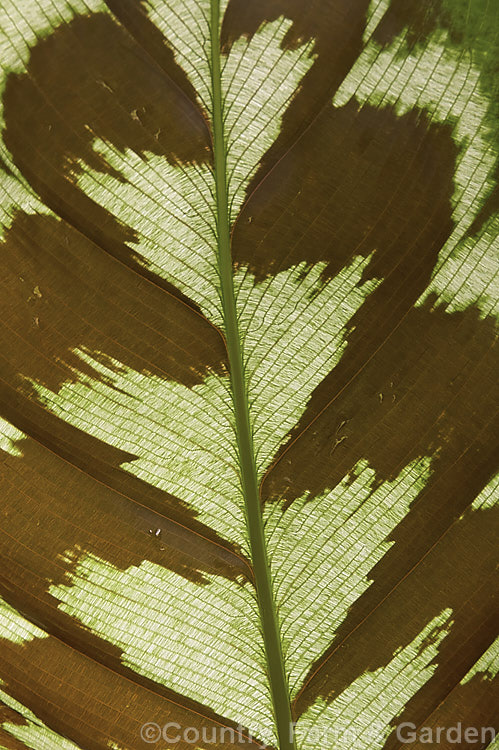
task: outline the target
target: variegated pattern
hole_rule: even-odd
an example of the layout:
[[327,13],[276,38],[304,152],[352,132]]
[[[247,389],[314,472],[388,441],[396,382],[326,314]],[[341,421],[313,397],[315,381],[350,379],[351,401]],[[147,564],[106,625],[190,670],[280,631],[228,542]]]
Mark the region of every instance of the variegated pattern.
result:
[[[268,746],[280,750],[399,748],[397,725],[492,727],[498,670],[496,537],[499,493],[497,451],[499,267],[499,9],[488,0],[309,0],[0,0],[1,240],[4,261],[0,411],[2,566],[0,581],[0,748],[46,750],[211,747],[201,732],[212,728],[220,748]],[[179,740],[144,735],[144,724],[178,726]],[[259,495],[250,497],[248,471]]]

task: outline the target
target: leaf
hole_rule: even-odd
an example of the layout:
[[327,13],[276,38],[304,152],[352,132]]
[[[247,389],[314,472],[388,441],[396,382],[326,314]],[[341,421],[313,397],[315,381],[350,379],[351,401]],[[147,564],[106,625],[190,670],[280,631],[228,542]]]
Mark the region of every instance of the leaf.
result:
[[498,526],[497,404],[499,16],[497,6],[483,0],[362,0],[317,2],[172,0],[3,0],[0,11],[1,83],[1,241],[4,263],[0,405],[2,564],[0,579],[0,748],[40,750],[164,747],[270,747],[288,750],[454,745],[450,728],[477,731],[463,740],[473,747],[493,746],[498,662],[496,541]]

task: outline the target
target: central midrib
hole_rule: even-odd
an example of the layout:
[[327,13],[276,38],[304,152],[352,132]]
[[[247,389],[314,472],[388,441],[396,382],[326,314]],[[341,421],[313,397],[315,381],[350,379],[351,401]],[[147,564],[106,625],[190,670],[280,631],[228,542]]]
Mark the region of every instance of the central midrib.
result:
[[222,304],[229,363],[243,494],[245,505],[247,526],[267,663],[267,667],[280,750],[297,750],[291,731],[291,710],[277,614],[275,604],[265,541],[250,417],[234,291],[230,235],[225,144],[223,119],[220,62],[220,13],[219,0],[211,0],[211,65],[213,108],[213,133],[217,212],[218,260],[221,285]]

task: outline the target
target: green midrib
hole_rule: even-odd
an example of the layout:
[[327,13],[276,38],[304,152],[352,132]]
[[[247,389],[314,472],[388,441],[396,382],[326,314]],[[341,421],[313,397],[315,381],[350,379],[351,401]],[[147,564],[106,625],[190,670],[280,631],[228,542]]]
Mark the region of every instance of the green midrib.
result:
[[221,83],[219,26],[220,16],[219,0],[211,0],[211,66],[213,105],[213,132],[217,211],[218,260],[221,283],[222,304],[227,344],[242,482],[250,547],[267,662],[267,667],[280,750],[296,750],[295,741],[290,737],[291,715],[288,685],[285,670],[277,615],[275,604],[265,541],[250,417],[234,291],[230,233]]

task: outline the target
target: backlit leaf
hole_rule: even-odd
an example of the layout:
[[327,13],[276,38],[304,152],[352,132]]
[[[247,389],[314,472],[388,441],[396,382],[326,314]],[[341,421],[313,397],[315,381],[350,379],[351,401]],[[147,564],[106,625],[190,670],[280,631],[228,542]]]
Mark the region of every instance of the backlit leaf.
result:
[[[252,0],[0,0],[0,243],[3,256],[0,398],[2,565],[0,577],[0,748],[15,750],[272,747],[281,750],[315,750],[453,746],[444,731],[458,723],[477,730],[476,747],[493,746],[499,651],[497,638],[498,425],[499,201],[499,7],[487,0]],[[418,729],[406,744],[400,727]]]

